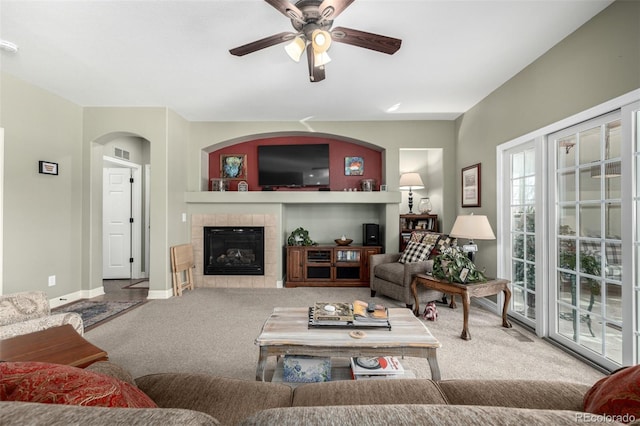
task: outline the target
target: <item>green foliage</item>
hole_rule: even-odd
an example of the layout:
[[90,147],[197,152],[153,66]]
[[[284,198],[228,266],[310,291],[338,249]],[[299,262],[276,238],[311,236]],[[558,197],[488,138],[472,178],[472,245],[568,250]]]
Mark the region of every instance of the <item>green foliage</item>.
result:
[[[451,282],[466,283],[479,282],[483,282],[487,280],[483,272],[477,269],[477,267],[459,247],[455,246],[446,249],[444,252],[434,258],[433,274],[436,278],[449,280]],[[460,278],[461,271],[466,268],[469,271],[464,281]]]
[[309,232],[303,228],[299,227],[291,233],[286,243],[290,246],[310,246],[317,244],[311,240],[309,236]]

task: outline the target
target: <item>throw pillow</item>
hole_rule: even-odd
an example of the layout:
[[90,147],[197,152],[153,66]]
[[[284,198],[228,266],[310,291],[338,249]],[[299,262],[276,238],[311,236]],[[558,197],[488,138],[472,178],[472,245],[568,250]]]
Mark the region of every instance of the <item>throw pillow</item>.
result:
[[439,238],[435,244],[434,242],[434,247],[429,255],[428,259],[432,259],[436,256],[443,253],[447,248],[457,245],[457,238],[452,237],[443,234]]
[[612,420],[625,423],[633,422],[640,419],[640,364],[632,367],[628,367],[618,371],[600,380],[593,385],[585,395],[584,400],[584,411],[595,414],[608,416],[612,416]]
[[410,263],[422,261],[426,260],[433,246],[427,246],[426,244],[418,243],[410,241],[401,255],[398,261],[400,263]]
[[423,233],[414,231],[410,234],[410,238],[409,241],[412,242],[421,243],[423,239],[424,235]]
[[157,408],[156,404],[144,393],[136,387],[112,377],[70,366],[37,362],[5,362],[0,364],[0,400],[89,406],[142,408]]

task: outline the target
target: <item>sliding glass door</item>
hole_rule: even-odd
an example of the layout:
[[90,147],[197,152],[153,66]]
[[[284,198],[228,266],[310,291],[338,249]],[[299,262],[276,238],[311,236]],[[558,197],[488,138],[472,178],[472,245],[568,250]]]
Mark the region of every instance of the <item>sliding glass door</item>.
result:
[[504,266],[506,276],[512,283],[512,296],[509,309],[512,316],[516,316],[521,321],[535,327],[537,294],[536,241],[536,194],[537,184],[536,175],[537,155],[534,141],[529,141],[505,152],[503,159],[503,175],[508,178],[504,179],[502,193],[509,196],[503,199],[502,215],[510,220],[502,222],[507,226],[503,228],[505,251],[508,255],[508,260]]
[[498,275],[510,279],[513,295],[508,315],[535,330],[539,336],[547,337],[612,372],[622,366],[640,363],[640,137],[640,90],[506,143],[498,147]]
[[551,270],[554,275],[555,290],[550,292],[550,335],[575,350],[608,366],[620,365],[622,361],[622,256],[621,141],[621,124],[620,111],[597,118],[550,135],[548,140],[553,149],[555,172],[551,193],[555,195],[551,223],[552,248]]

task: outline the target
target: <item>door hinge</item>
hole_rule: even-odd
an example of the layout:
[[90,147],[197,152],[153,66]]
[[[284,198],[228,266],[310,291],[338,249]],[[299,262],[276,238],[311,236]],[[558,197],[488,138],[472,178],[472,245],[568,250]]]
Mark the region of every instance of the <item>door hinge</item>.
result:
[[130,177],[130,183],[134,183],[134,178],[132,177]]
[[134,218],[131,217],[129,221],[130,223],[134,223]]
[[133,263],[134,262],[134,258],[132,256],[129,260],[130,263]]

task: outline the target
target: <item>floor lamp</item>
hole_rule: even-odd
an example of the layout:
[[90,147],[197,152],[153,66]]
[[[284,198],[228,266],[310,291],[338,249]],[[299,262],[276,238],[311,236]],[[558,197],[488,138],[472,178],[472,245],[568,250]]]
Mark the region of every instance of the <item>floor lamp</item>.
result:
[[424,185],[419,174],[420,173],[412,172],[410,173],[405,173],[400,176],[399,184],[400,190],[409,190],[409,194],[408,199],[409,210],[408,214],[413,214],[412,210],[413,204],[413,196],[412,189],[423,189]]
[[495,240],[496,238],[486,215],[472,215],[458,215],[449,236],[453,237],[460,238],[465,238],[469,240],[468,244],[462,246],[464,253],[465,251],[472,262],[475,260],[475,254],[478,250],[477,246],[474,242],[474,240]]

